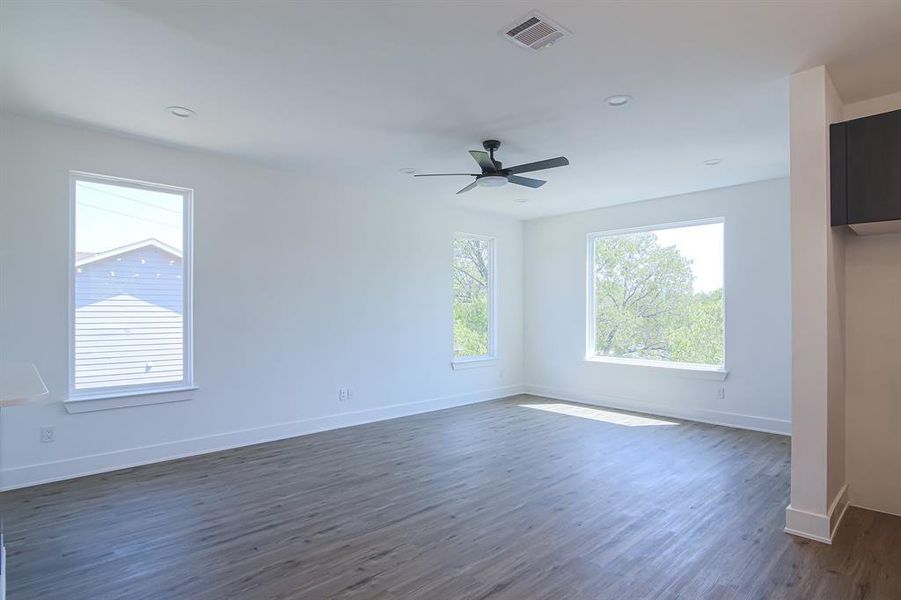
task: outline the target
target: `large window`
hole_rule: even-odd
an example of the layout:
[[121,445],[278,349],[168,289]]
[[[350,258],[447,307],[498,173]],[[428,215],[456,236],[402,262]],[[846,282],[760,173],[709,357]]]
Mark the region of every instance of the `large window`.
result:
[[72,309],[70,391],[72,398],[146,392],[186,387],[192,383],[191,354],[191,190],[98,176],[73,173],[71,177],[73,212],[73,239],[71,301]]
[[589,237],[590,261],[588,358],[641,361],[661,361],[718,368],[724,365],[723,221],[716,220],[675,225],[666,227],[593,234]]
[[493,357],[495,353],[494,314],[494,238],[465,234],[456,234],[454,241],[454,361],[460,361],[484,359]]

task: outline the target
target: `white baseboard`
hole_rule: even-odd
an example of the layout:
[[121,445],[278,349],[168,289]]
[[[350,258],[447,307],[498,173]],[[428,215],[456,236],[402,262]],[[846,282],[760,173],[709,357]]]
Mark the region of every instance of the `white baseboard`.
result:
[[901,512],[897,512],[883,508],[874,508],[870,506],[865,505],[853,500],[849,500],[848,506],[851,506],[865,510],[876,512],[898,517],[901,517]]
[[831,544],[831,540],[829,522],[828,516],[824,514],[814,513],[794,508],[790,504],[786,509],[784,532],[790,534],[828,544]]
[[846,482],[839,491],[832,503],[829,510],[830,526],[830,539],[834,538],[840,524],[850,504],[849,499],[849,489]]
[[313,418],[177,441],[18,467],[0,471],[0,491],[4,491],[181,458],[335,429],[488,401],[522,393],[522,386],[516,385],[432,399]]
[[581,392],[532,384],[527,384],[523,387],[526,393],[558,400],[575,402],[625,410],[731,427],[784,435],[791,435],[791,421],[706,409],[689,407],[679,408],[649,403],[643,401],[600,394]]
[[848,497],[848,485],[844,484],[835,497],[826,514],[816,513],[795,508],[790,505],[786,508],[786,524],[783,530],[787,533],[828,544],[831,544],[839,525],[849,506]]

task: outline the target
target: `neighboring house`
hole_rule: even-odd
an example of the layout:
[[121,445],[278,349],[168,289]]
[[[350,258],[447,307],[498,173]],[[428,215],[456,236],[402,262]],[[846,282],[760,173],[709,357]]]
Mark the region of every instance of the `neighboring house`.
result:
[[183,377],[183,314],[182,253],[178,250],[153,238],[95,254],[77,253],[75,266],[75,387],[115,386],[180,381]]

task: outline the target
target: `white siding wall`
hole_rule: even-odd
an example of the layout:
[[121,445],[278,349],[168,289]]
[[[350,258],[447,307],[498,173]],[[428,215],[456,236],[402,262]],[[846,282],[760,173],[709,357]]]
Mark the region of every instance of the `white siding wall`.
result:
[[183,380],[183,310],[182,259],[154,247],[144,247],[84,265],[75,271],[75,389],[170,382]]

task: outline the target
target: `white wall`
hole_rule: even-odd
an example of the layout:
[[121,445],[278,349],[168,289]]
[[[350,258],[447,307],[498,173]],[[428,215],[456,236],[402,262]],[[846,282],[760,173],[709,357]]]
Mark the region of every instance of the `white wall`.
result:
[[[525,224],[525,384],[528,391],[549,396],[770,431],[790,432],[790,360],[789,181],[778,179],[530,221]],[[586,235],[591,232],[724,216],[725,220],[726,365],[730,373],[725,383],[679,375],[665,369],[585,362],[587,278]],[[725,385],[725,399],[718,399],[719,385]]]
[[[847,473],[851,504],[901,515],[901,390],[901,319],[898,315],[898,301],[901,297],[901,233],[875,236],[857,236],[850,233],[846,239],[845,338]],[[851,119],[901,109],[901,93],[889,95],[844,106],[845,119]]]
[[898,303],[901,298],[901,233],[865,237],[849,237],[846,252],[846,292],[847,320],[846,327],[847,467],[851,504],[901,515],[901,319],[898,315]]
[[[516,393],[522,378],[522,225],[513,219],[450,208],[446,200],[411,195],[402,185],[378,193],[369,182],[334,183],[215,156],[6,115],[0,119],[0,163],[3,172],[0,223],[0,357],[37,363],[53,395],[49,404],[4,410],[0,427],[2,484],[9,487],[338,426]],[[65,398],[67,358],[68,170],[78,170],[189,187],[195,189],[195,372],[199,389],[189,401],[69,415],[58,402]],[[500,362],[493,367],[453,372],[449,367],[452,345],[452,233],[459,230],[497,236]],[[55,426],[56,442],[40,444],[39,427]],[[338,387],[354,387],[355,399],[345,404],[337,401]]]

